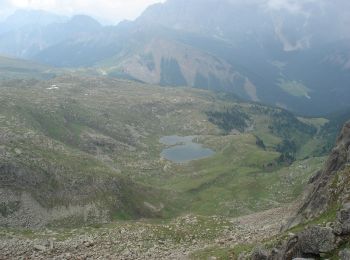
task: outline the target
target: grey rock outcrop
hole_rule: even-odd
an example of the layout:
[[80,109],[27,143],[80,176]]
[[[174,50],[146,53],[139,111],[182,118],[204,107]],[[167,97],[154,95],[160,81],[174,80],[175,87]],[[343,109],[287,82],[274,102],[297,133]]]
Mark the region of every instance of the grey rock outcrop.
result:
[[339,256],[340,260],[350,260],[350,249],[345,249],[339,252]]
[[287,241],[284,244],[276,257],[272,257],[273,255],[273,251],[268,259],[283,259],[287,260],[298,259],[313,259],[319,257],[321,254],[330,252],[336,248],[336,237],[333,233],[333,229],[317,226],[313,226],[309,228],[292,237]]
[[268,251],[267,251],[264,249],[260,247],[256,247],[253,252],[251,256],[251,260],[267,260],[269,259],[269,255]]
[[340,172],[345,169],[346,173],[350,171],[348,167],[350,160],[350,121],[344,125],[341,133],[337,139],[335,148],[332,151],[323,169],[310,179],[306,197],[298,211],[295,215],[283,229],[286,230],[303,222],[319,216],[327,210],[333,204],[337,202],[341,205],[343,205],[350,201],[350,191],[348,187],[348,181],[350,181],[349,174]]
[[292,260],[316,260],[313,258],[295,258]]
[[343,209],[339,211],[337,215],[337,219],[334,230],[335,230],[335,233],[339,235],[350,235],[350,203],[346,203],[348,204],[345,204]]
[[[326,254],[335,254],[337,249],[349,242],[350,228],[350,130],[350,121],[344,126],[340,135],[337,140],[336,145],[329,157],[323,169],[310,179],[309,186],[304,200],[295,215],[282,230],[287,230],[292,227],[310,220],[316,219],[324,213],[328,212],[327,219],[328,223],[323,226],[312,226],[307,228],[285,241],[281,241],[280,246],[268,253],[266,258],[251,258],[254,259],[284,260],[303,259],[318,259]],[[346,250],[340,251],[339,256],[341,260],[350,260],[350,250]],[[340,205],[341,209],[337,211],[336,219],[329,218]],[[267,255],[259,253],[258,256],[265,256]]]
[[313,255],[319,255],[322,253],[326,253],[330,252],[335,249],[335,236],[331,228],[314,226],[308,229],[307,229],[300,233],[298,243],[299,243],[301,252],[306,255],[310,254]]

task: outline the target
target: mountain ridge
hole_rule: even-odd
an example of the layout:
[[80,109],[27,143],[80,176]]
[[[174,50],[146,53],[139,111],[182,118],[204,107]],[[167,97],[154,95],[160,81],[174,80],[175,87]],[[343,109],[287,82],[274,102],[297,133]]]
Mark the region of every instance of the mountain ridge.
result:
[[[117,26],[102,27],[95,21],[86,17],[79,17],[90,21],[85,28],[71,22],[43,27],[44,34],[37,32],[29,36],[25,31],[18,32],[23,41],[14,45],[12,33],[1,36],[0,51],[14,54],[56,66],[75,68],[87,67],[95,69],[97,73],[107,74],[113,77],[123,77],[148,83],[175,86],[179,85],[231,92],[245,99],[262,102],[290,109],[298,113],[312,115],[340,110],[348,107],[349,93],[346,82],[350,80],[349,57],[348,33],[342,24],[348,24],[346,7],[333,19],[336,8],[334,4],[323,1],[318,3],[300,4],[301,11],[292,11],[285,7],[270,6],[267,2],[241,3],[226,0],[206,1],[198,10],[196,1],[169,1],[151,6],[135,21],[121,23]],[[157,48],[157,40],[160,48],[166,42],[169,49],[163,48],[162,54]],[[156,62],[146,60],[158,51]],[[198,66],[203,61],[209,65]],[[232,80],[237,74],[240,80]],[[186,56],[192,63],[190,68]],[[162,58],[165,67],[160,66]],[[252,3],[257,8],[250,8]],[[207,22],[201,17],[208,17]],[[342,1],[341,5],[348,5]]]

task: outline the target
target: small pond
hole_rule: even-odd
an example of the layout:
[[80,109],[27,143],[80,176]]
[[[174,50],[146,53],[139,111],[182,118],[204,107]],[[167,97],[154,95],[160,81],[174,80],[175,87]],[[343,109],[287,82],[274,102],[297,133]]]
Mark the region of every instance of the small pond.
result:
[[166,148],[162,151],[161,156],[166,159],[172,161],[176,163],[184,163],[212,156],[215,152],[209,148],[205,148],[200,144],[192,141],[197,137],[193,136],[187,136],[183,137],[179,136],[165,136],[160,139],[160,142],[165,145],[170,146]]

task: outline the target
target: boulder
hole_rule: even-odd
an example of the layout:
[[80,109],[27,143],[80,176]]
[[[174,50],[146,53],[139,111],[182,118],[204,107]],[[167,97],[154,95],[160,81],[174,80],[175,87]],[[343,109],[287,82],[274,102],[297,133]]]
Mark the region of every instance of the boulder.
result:
[[279,249],[275,248],[273,248],[269,257],[269,260],[277,260],[281,259],[282,253]]
[[35,251],[46,251],[46,247],[42,245],[34,245],[33,247]]
[[298,242],[301,252],[306,255],[313,255],[317,256],[323,253],[327,253],[335,249],[336,245],[335,244],[336,238],[331,228],[317,226],[313,226],[305,230],[299,234],[298,238]]
[[337,220],[335,224],[334,230],[337,235],[350,235],[350,203],[346,204],[345,204],[343,209],[338,212],[337,216]]
[[350,260],[350,249],[345,249],[339,252],[339,259],[342,260]]
[[[299,242],[299,238],[297,235],[291,237],[284,246],[284,247],[281,259],[292,259],[296,257],[298,257],[302,255],[300,248]],[[277,259],[279,259],[278,257]]]
[[313,258],[293,258],[293,260],[316,260]]
[[252,255],[251,256],[251,260],[267,260],[269,259],[269,255],[267,251],[264,249],[260,247],[256,247],[253,251]]

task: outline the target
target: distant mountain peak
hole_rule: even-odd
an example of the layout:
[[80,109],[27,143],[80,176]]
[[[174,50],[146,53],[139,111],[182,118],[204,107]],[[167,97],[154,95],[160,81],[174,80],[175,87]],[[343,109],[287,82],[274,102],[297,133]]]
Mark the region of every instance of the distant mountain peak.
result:
[[5,25],[11,27],[8,29],[18,29],[24,26],[33,25],[42,26],[46,26],[53,23],[58,22],[63,22],[68,20],[68,17],[59,15],[49,12],[41,10],[29,9],[17,9],[13,14],[6,18],[4,22]]
[[93,24],[101,26],[99,22],[95,19],[90,16],[82,14],[78,15],[75,15],[71,18],[69,22],[72,23],[85,23],[90,24],[94,23]]
[[67,25],[82,31],[93,31],[98,30],[102,28],[102,26],[98,21],[91,17],[87,15],[74,15],[67,23]]

